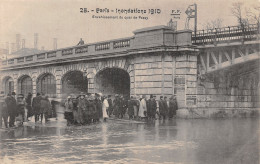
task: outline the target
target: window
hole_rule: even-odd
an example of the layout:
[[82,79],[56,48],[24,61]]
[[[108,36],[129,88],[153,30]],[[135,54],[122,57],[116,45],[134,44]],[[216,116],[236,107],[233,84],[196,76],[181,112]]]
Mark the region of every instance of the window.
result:
[[32,85],[32,80],[29,76],[25,76],[27,77],[22,78],[20,82],[19,81],[19,85],[20,93],[24,94],[25,97],[26,95],[27,97],[28,93],[32,93],[32,88],[33,90]]
[[56,95],[56,83],[55,78],[52,74],[49,74],[45,75],[38,79],[37,84],[37,92],[44,93],[44,94],[49,96],[50,97],[55,97]]

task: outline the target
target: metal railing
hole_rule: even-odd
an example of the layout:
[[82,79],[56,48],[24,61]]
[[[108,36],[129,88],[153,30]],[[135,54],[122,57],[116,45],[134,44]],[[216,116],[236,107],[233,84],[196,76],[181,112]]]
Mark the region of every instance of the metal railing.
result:
[[258,24],[251,24],[244,27],[238,26],[230,26],[222,28],[218,28],[206,30],[201,30],[197,31],[196,35],[196,37],[194,31],[192,34],[192,44],[198,45],[213,44],[225,42],[236,41],[241,41],[256,40],[260,30]]

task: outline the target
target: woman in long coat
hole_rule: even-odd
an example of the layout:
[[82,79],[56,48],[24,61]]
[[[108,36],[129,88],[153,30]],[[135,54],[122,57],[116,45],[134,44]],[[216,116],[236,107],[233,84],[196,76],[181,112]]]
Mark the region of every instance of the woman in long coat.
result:
[[139,110],[139,114],[138,112],[139,117],[143,118],[146,117],[147,109],[145,97],[143,94],[142,99],[140,103]]
[[107,111],[109,107],[108,100],[107,102],[107,97],[106,96],[102,97],[104,98],[102,105],[103,118],[105,122],[108,117]]

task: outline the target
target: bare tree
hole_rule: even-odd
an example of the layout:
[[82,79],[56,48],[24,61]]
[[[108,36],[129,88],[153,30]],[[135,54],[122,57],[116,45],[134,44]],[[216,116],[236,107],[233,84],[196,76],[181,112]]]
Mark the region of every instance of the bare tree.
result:
[[260,5],[247,9],[246,10],[247,17],[249,18],[250,23],[255,24],[260,24]]
[[221,28],[222,26],[223,19],[218,18],[218,19],[213,20],[209,21],[206,22],[203,26],[204,29],[209,30],[217,28]]
[[233,3],[231,8],[231,12],[233,16],[235,16],[237,20],[239,25],[241,26],[242,30],[249,24],[249,21],[244,11],[245,10],[243,4],[244,6],[244,4],[240,2],[235,2],[237,3]]

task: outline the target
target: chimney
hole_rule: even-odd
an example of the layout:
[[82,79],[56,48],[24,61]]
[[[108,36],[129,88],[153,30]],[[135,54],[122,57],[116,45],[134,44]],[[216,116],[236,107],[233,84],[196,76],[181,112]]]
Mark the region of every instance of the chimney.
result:
[[34,33],[34,49],[38,49],[38,33]]
[[22,49],[26,48],[25,47],[25,39],[22,39]]
[[53,49],[56,50],[57,50],[57,38],[53,38]]
[[16,34],[16,50],[18,51],[20,48],[20,44],[21,40],[20,42],[21,35],[20,34]]

